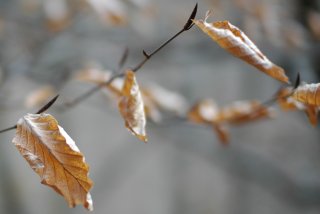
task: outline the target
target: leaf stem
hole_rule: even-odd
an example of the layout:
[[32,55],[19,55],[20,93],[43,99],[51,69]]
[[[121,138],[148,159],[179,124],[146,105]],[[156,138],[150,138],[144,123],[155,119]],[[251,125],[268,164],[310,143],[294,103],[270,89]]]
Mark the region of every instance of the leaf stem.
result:
[[[144,59],[133,68],[131,70],[135,72],[137,72],[148,60],[162,49],[178,36],[184,32],[187,31],[192,28],[194,24],[193,24],[192,20],[196,17],[198,4],[196,4],[192,12],[183,28],[177,33],[172,37],[165,42],[159,47],[150,54],[147,54],[145,50],[142,51],[144,56]],[[84,100],[89,97],[96,92],[100,90],[103,86],[107,86],[112,83],[115,79],[123,77],[125,75],[124,72],[122,73],[114,74],[109,80],[103,83],[97,85],[85,93],[79,96],[73,100],[66,103],[65,103],[63,107],[71,108]],[[121,65],[124,60],[122,59],[121,59],[119,64]],[[122,57],[126,59],[126,54]]]

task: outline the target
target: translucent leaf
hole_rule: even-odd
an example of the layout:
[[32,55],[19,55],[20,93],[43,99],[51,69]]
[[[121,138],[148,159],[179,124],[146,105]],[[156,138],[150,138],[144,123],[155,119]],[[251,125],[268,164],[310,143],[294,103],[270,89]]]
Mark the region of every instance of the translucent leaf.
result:
[[242,31],[227,21],[220,21],[212,23],[205,22],[208,16],[208,14],[205,20],[194,20],[194,22],[201,30],[207,34],[216,42],[223,48],[229,52],[233,55],[239,58],[252,65],[261,71],[274,78],[280,81],[287,83],[289,82],[284,70],[280,67],[272,63],[257,47]]
[[89,166],[86,163],[83,155],[78,148],[75,143],[64,130],[64,129],[60,127],[54,117],[48,114],[43,113],[41,114],[29,114],[21,118],[18,122],[16,135],[12,141],[19,151],[29,164],[32,169],[41,177],[41,183],[49,186],[66,199],[70,207],[81,204],[89,210],[93,209],[91,196],[89,192],[93,184],[91,180],[88,177]]
[[300,86],[296,89],[295,90],[292,96],[294,99],[305,104],[316,106],[320,107],[320,83],[316,83],[318,84],[305,84]]
[[122,97],[120,98],[119,107],[120,112],[125,121],[125,126],[137,137],[144,142],[147,142],[147,138],[145,128],[146,124],[146,120],[144,104],[140,90],[133,71],[127,69],[122,92]]
[[264,118],[268,118],[272,116],[272,112],[267,108],[257,101],[238,101],[233,104],[229,106],[222,108],[220,112],[218,121],[223,122],[234,124],[240,124],[249,122]]

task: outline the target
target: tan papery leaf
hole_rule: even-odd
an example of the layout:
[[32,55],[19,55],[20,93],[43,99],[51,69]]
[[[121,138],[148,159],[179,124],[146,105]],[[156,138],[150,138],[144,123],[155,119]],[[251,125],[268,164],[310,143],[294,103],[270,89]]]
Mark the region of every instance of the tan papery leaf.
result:
[[260,102],[256,101],[238,101],[233,104],[229,106],[223,108],[220,112],[218,121],[223,122],[234,124],[240,124],[253,121],[264,118],[268,118],[272,116],[271,110],[261,104]]
[[205,99],[196,103],[190,110],[187,115],[188,119],[193,122],[203,124],[207,123],[211,124],[214,121],[216,121],[219,113],[219,111],[218,107],[214,101],[210,99]]
[[309,105],[308,106],[307,104],[306,109],[305,111],[308,117],[309,121],[310,122],[312,126],[316,126],[318,122],[318,114],[319,110],[318,107]]
[[305,104],[306,104],[319,107],[320,105],[320,83],[316,83],[318,84],[304,84],[300,86],[296,89],[295,90],[292,96],[294,99]]
[[236,57],[237,57],[252,65],[261,71],[274,78],[280,81],[287,83],[289,82],[284,70],[270,61],[257,47],[241,30],[227,21],[218,21],[213,23],[209,23],[206,21],[209,15],[208,12],[205,20],[194,20],[194,22],[201,30],[207,34],[216,42],[223,48],[229,52]]
[[147,142],[147,138],[145,128],[146,124],[146,120],[144,104],[142,96],[140,91],[139,86],[136,80],[134,72],[131,70],[127,70],[125,76],[124,84],[122,90],[122,97],[120,98],[119,107],[120,112],[125,121],[125,125],[132,133],[144,142]]
[[216,123],[213,124],[213,129],[216,133],[219,139],[222,144],[227,145],[229,144],[229,133],[227,129],[224,125]]
[[68,203],[70,207],[81,204],[89,210],[93,210],[92,201],[89,191],[93,184],[88,175],[89,167],[85,160],[83,155],[78,148],[75,143],[65,131],[58,124],[54,117],[49,114],[44,113],[40,114],[28,114],[20,119],[17,124],[17,128],[16,135],[12,141],[19,151],[29,164],[34,171],[41,177],[41,183],[47,185],[63,196]]
[[[108,81],[112,76],[112,72],[107,70],[103,70],[98,68],[89,67],[89,68],[84,69],[77,72],[74,78],[79,81],[87,82],[92,83],[99,84],[97,85],[102,84]],[[119,98],[122,94],[121,90],[123,85],[123,80],[118,78],[118,79],[113,80],[111,84],[106,85],[105,87],[109,92]]]
[[149,84],[149,86],[145,88],[145,94],[161,109],[168,112],[171,112],[180,116],[185,115],[188,105],[186,100],[181,94],[171,91],[160,86],[154,83],[153,84]]

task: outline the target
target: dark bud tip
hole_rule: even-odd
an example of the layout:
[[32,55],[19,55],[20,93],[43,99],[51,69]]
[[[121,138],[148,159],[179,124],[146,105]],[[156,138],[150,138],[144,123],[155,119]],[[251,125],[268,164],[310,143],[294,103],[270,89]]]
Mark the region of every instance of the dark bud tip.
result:
[[195,17],[197,13],[198,4],[197,2],[187,22],[184,26],[183,29],[185,30],[189,30],[193,25],[193,21],[192,21]]
[[57,95],[49,101],[49,102],[36,112],[36,114],[40,114],[44,112],[52,106],[55,102],[59,96],[59,94]]
[[144,50],[142,51],[144,56],[148,59],[151,57],[145,52],[147,51]]
[[301,84],[300,73],[301,72],[298,72],[294,86],[294,90],[295,89]]

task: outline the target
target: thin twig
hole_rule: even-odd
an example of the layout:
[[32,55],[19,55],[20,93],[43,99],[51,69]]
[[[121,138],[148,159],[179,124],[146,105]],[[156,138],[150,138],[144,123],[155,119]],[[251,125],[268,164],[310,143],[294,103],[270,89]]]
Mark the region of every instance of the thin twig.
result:
[[[165,42],[158,48],[148,55],[144,49],[143,51],[144,59],[134,67],[130,70],[137,72],[148,60],[162,49],[178,36],[184,32],[187,31],[192,28],[194,24],[193,24],[192,20],[196,17],[198,4],[196,4],[192,12],[183,28],[177,33],[175,35]],[[66,103],[64,105],[61,109],[70,108],[76,105],[92,95],[93,94],[101,89],[102,87],[107,86],[112,83],[115,79],[123,77],[125,75],[124,72],[122,73],[114,74],[109,80],[103,83],[97,85],[85,93],[79,96],[73,100]],[[119,61],[122,62],[122,60]]]
[[[40,114],[44,112],[52,106],[55,102],[59,96],[60,95],[56,95],[55,97],[51,99],[51,100],[38,110],[35,114]],[[12,126],[8,128],[1,130],[0,129],[0,134],[4,132],[12,130],[17,128],[17,125],[13,125],[15,126]]]

